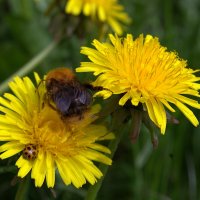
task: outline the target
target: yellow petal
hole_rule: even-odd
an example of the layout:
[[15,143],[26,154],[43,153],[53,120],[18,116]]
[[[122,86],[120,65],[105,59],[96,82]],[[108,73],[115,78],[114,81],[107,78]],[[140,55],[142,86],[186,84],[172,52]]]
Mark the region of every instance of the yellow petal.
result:
[[46,172],[46,162],[45,157],[43,152],[39,152],[32,169],[31,176],[31,178],[35,179],[35,186],[40,188],[43,183],[45,178]]
[[26,160],[22,157],[24,156],[19,156],[21,157],[17,160],[16,165],[20,168],[18,172],[18,176],[22,178],[26,176],[30,171],[32,169],[33,163],[34,162]]
[[56,164],[58,168],[59,173],[62,179],[66,185],[67,185],[71,184],[71,180],[69,176],[69,174],[67,168],[65,164],[62,160],[58,159],[56,160]]
[[130,100],[130,95],[127,91],[127,93],[125,93],[121,99],[120,98],[119,105],[123,106],[128,100],[129,98]]
[[48,152],[47,151],[46,158],[46,167],[47,165],[46,172],[47,170],[46,175],[47,186],[49,187],[53,187],[55,183],[55,170],[54,161],[52,155]]
[[102,145],[98,144],[92,144],[88,146],[91,148],[99,151],[110,154],[111,152],[108,148]]
[[105,164],[110,165],[112,164],[112,160],[106,156],[98,152],[94,151],[90,149],[90,151],[88,148],[88,150],[84,152],[85,156],[89,159],[96,161],[101,162]]
[[176,105],[180,110],[188,119],[194,126],[197,126],[199,123],[197,119],[193,113],[190,109],[180,102],[177,102]]
[[200,109],[200,104],[196,101],[192,99],[186,97],[182,95],[176,94],[178,95],[174,95],[174,99],[175,98],[182,102],[191,106],[195,108]]

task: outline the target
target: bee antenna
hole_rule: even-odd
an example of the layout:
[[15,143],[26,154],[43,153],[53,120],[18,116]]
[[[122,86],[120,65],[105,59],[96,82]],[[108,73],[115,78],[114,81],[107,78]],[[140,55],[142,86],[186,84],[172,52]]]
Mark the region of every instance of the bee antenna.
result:
[[35,92],[38,92],[39,86],[40,88],[41,83],[45,81],[43,78],[41,81],[40,79],[40,81],[36,87]]

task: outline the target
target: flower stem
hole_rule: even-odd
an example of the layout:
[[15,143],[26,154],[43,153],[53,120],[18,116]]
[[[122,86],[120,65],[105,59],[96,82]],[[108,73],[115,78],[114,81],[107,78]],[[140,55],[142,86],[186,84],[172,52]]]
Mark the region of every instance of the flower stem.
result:
[[39,53],[31,60],[15,73],[13,74],[3,82],[0,85],[0,93],[2,93],[6,90],[8,89],[8,82],[9,82],[14,78],[12,77],[19,76],[23,76],[36,67],[36,65],[40,63],[56,46],[58,42],[59,41],[54,41],[52,42],[45,48]]
[[[98,192],[100,189],[104,178],[108,170],[109,166],[104,164],[100,164],[99,168],[103,174],[104,176],[94,185],[89,187],[91,188],[88,189],[87,196],[86,194],[85,200],[95,200]],[[121,135],[118,135],[118,137],[112,141],[110,142],[109,146],[108,146],[112,153],[110,157],[112,158],[113,157],[116,150],[120,141],[121,137]]]
[[[115,132],[116,138],[109,143],[108,147],[111,151],[111,153],[110,158],[112,159],[117,149],[119,143],[121,139],[124,132],[124,130],[126,127],[127,126],[123,124],[123,122],[127,115],[124,112],[124,110],[117,110],[119,111],[115,112],[115,116],[113,118],[112,130],[116,130]],[[87,194],[85,198],[85,200],[95,200],[97,196],[97,194],[100,189],[104,178],[108,170],[109,166],[104,164],[100,164],[99,167],[104,176],[94,185],[90,186],[90,187],[88,190]]]
[[15,200],[26,200],[27,198],[28,190],[30,182],[30,176],[26,176],[25,178],[21,179],[21,183],[20,181],[19,185],[15,198]]
[[0,174],[9,172],[13,172],[17,171],[17,167],[15,166],[3,166],[5,167],[0,167]]

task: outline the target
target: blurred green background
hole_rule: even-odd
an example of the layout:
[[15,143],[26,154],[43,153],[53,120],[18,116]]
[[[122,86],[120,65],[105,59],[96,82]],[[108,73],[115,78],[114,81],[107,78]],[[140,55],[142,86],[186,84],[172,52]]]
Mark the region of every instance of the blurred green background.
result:
[[[159,147],[155,150],[153,149],[148,131],[143,127],[138,140],[135,144],[131,143],[128,134],[125,134],[113,159],[113,164],[109,169],[97,199],[102,200],[120,199],[131,200],[196,200],[200,199],[200,127],[195,128],[178,111],[176,115],[180,122],[180,125],[168,125],[167,130],[165,135],[159,135]],[[200,0],[154,0],[150,1],[146,0],[123,0],[121,2],[133,20],[133,22],[126,31],[138,37],[139,33],[149,34],[160,37],[160,42],[170,50],[178,52],[180,57],[188,60],[188,66],[194,69],[198,69],[200,65]],[[56,36],[52,32],[52,22],[58,14],[58,12],[53,12],[48,16],[43,14],[51,0],[0,0],[0,82],[4,81],[28,62],[37,54],[47,47],[53,40]],[[78,67],[81,60],[86,59],[80,55],[80,46],[90,44],[94,34],[92,32],[91,35],[87,35],[85,39],[81,39],[74,36],[62,40],[30,73],[32,77],[32,71],[37,71],[42,75],[48,72],[49,69],[61,66]],[[8,161],[4,161],[0,161],[0,195],[1,199],[14,199],[18,186],[15,182],[15,177],[16,171],[8,172],[1,170],[1,166],[9,165]],[[72,186],[66,187],[58,177],[58,183],[55,188],[57,195],[57,199],[83,199],[87,185],[80,190],[75,189]],[[52,191],[48,190],[45,186],[39,189],[34,187],[31,181],[27,199],[54,199]],[[54,32],[58,33],[66,27],[54,27]],[[197,118],[200,119],[200,111],[195,111]],[[11,163],[15,161],[9,161]]]

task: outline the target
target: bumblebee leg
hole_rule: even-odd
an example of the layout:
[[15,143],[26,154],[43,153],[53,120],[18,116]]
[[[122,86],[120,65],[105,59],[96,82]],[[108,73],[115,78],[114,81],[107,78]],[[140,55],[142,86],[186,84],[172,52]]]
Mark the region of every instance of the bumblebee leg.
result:
[[93,86],[92,84],[88,83],[84,83],[83,86],[88,89],[94,91],[98,92],[99,91],[106,90],[112,92],[112,91],[108,89],[101,86]]
[[42,106],[43,109],[45,105],[45,102],[51,109],[52,107],[52,109],[57,111],[56,107],[54,106],[56,105],[53,105],[49,97],[49,95],[47,92],[44,96],[44,100]]

